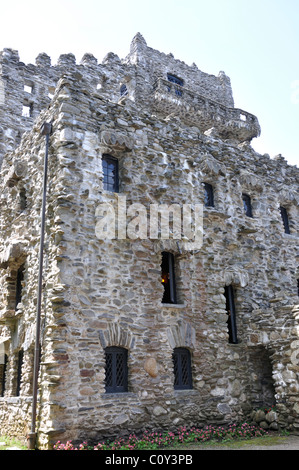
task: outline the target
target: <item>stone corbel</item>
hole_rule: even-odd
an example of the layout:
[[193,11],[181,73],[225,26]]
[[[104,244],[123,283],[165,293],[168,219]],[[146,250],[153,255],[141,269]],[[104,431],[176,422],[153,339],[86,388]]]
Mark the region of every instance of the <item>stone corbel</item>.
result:
[[8,186],[8,187],[12,187],[16,185],[20,179],[24,177],[26,174],[26,170],[27,170],[26,166],[23,162],[19,161],[15,161],[4,180],[4,184]]
[[217,161],[214,157],[210,156],[207,156],[203,155],[199,163],[200,170],[206,175],[209,176],[217,176],[220,174],[225,175],[225,167]]
[[24,240],[12,240],[4,249],[0,254],[0,268],[6,268],[11,261],[24,258],[26,255],[27,242]]
[[130,151],[133,149],[134,143],[132,138],[119,132],[112,131],[108,130],[101,132],[100,137],[100,142],[102,146],[105,146],[115,148],[124,151]]
[[284,190],[279,193],[279,198],[280,204],[285,205],[293,204],[294,203],[298,204],[299,203],[298,196],[291,191]]
[[246,171],[241,171],[239,180],[241,185],[243,189],[248,189],[248,191],[256,190],[257,191],[262,192],[264,188],[263,183],[259,178],[252,174]]
[[224,284],[227,286],[232,284],[239,285],[243,288],[248,284],[249,280],[249,275],[246,271],[239,269],[232,269],[230,270],[225,270],[223,273],[222,277],[224,280]]

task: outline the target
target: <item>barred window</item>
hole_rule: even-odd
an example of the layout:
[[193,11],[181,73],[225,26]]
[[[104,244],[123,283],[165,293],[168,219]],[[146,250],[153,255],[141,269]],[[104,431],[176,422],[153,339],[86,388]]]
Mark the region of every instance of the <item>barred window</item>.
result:
[[108,191],[114,192],[118,192],[119,191],[119,187],[118,164],[118,160],[115,158],[109,155],[105,154],[102,158],[103,176],[103,181],[104,189]]
[[105,350],[106,365],[105,370],[105,381],[106,393],[119,393],[128,391],[128,379],[127,356],[127,350],[123,348],[117,347],[107,347]]
[[191,363],[191,359],[190,350],[183,348],[175,348],[173,352],[174,381],[174,389],[181,390],[188,389],[192,389],[192,380]]

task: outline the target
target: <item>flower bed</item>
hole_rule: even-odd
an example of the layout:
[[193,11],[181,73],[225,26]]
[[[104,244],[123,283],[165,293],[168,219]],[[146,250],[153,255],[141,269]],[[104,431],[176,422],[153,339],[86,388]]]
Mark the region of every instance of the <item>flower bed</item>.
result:
[[268,434],[265,430],[260,427],[246,423],[239,425],[231,425],[227,427],[218,426],[220,427],[208,426],[203,429],[192,428],[188,430],[186,427],[181,427],[175,432],[166,432],[162,433],[145,431],[141,437],[132,434],[127,438],[116,439],[112,442],[103,442],[93,446],[89,445],[86,441],[76,447],[71,441],[62,444],[59,440],[54,446],[54,450],[153,450],[166,448],[175,446],[180,444],[197,443],[203,443],[209,441],[223,441],[247,439],[255,437],[261,437]]

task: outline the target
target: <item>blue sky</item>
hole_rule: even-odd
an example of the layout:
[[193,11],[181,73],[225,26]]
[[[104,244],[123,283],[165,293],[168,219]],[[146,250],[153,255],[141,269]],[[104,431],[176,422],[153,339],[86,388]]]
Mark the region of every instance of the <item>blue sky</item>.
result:
[[113,52],[124,58],[129,51],[131,41],[137,32],[141,33],[150,47],[175,56],[190,65],[194,62],[204,72],[217,75],[221,69],[231,78],[235,106],[257,115],[262,129],[261,137],[253,140],[252,145],[259,153],[269,153],[271,157],[281,153],[290,164],[299,166],[299,0],[141,0],[80,0],[52,0],[46,3],[39,0],[8,0],[1,8],[0,50],[6,47],[17,49],[23,62],[33,64],[39,52],[46,52],[55,64],[60,54],[73,52],[79,63],[85,52],[93,53],[100,62],[108,52]]

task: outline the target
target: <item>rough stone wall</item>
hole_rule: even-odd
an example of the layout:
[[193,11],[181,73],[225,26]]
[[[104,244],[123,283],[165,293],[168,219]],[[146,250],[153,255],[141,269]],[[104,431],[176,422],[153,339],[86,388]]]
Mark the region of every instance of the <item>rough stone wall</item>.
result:
[[[42,176],[45,141],[40,131],[43,121],[52,122],[53,133],[50,137],[48,194],[38,422],[38,444],[44,448],[59,440],[96,440],[146,428],[173,428],[178,426],[236,422],[252,417],[252,410],[276,404],[277,416],[271,421],[272,429],[279,426],[297,433],[299,428],[298,397],[299,352],[298,297],[298,168],[287,165],[282,156],[272,160],[255,152],[248,143],[237,139],[224,140],[215,129],[204,133],[198,128],[173,117],[155,116],[129,94],[119,100],[119,85],[130,69],[131,76],[145,73],[140,66],[123,64],[111,53],[100,67],[91,61],[60,78],[49,109],[41,114],[15,151],[5,156],[1,176],[1,245],[0,249],[1,285],[0,338],[6,339],[5,346],[9,360],[4,397],[0,398],[0,429],[19,436],[27,432],[29,422],[36,300]],[[200,249],[186,250],[183,241],[146,238],[102,240],[97,237],[96,227],[100,220],[99,208],[102,203],[118,205],[120,196],[126,196],[127,208],[137,202],[148,209],[151,204],[204,204],[204,182],[214,186],[214,207],[203,208],[203,244]],[[120,346],[128,350],[128,393],[105,393],[105,348],[109,346]],[[174,390],[172,352],[177,347],[187,348],[192,353],[192,390]],[[161,251],[170,251],[175,255],[178,304],[162,304]],[[102,155],[108,153],[119,160],[120,194],[103,191]],[[224,287],[234,285],[237,324],[238,344],[229,344]],[[15,310],[13,299],[17,270],[24,262],[25,267],[21,305]],[[16,397],[16,358],[21,348],[24,352],[20,395]],[[280,204],[288,209],[291,234],[285,234],[279,210]],[[250,194],[254,217],[245,216],[241,193]],[[106,78],[98,89],[99,78],[94,67]],[[26,410],[17,406],[23,399],[28,405]],[[112,99],[108,100],[109,81]],[[25,189],[26,207],[22,204]],[[10,420],[18,412],[18,420]]]

